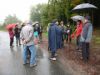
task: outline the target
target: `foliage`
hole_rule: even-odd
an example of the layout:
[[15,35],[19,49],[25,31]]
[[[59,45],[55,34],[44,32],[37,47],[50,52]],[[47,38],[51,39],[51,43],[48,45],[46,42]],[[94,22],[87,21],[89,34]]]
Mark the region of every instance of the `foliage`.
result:
[[7,25],[13,23],[21,23],[21,22],[16,16],[16,15],[11,16],[13,15],[9,15],[5,18],[4,23],[4,25]]
[[[31,15],[30,19],[34,22],[34,21],[38,21],[41,22],[43,28],[46,29],[46,28],[48,24],[49,23],[54,19],[58,19],[59,21],[63,20],[66,25],[70,20],[70,17],[74,15],[76,15],[70,11],[77,5],[84,2],[92,2],[92,3],[100,8],[99,4],[100,6],[100,1],[98,0],[48,0],[48,4],[38,4],[35,8],[34,5],[31,9],[31,12],[30,17]],[[96,14],[96,17],[100,16],[100,15]],[[71,27],[74,28],[74,25]],[[98,13],[100,13],[99,11]]]

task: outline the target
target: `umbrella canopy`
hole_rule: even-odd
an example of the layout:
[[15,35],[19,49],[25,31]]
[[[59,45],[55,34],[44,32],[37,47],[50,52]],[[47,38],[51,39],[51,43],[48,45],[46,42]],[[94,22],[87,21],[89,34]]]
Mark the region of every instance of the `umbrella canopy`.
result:
[[74,21],[82,20],[81,21],[85,20],[84,19],[84,17],[79,15],[77,15],[70,18]]
[[17,25],[15,24],[8,24],[6,27],[6,29],[10,30],[8,29],[13,28]]
[[86,9],[91,10],[92,9],[97,9],[97,7],[91,4],[87,3],[82,3],[84,4],[80,4],[73,8],[72,11],[76,11],[83,10],[85,9],[87,11]]

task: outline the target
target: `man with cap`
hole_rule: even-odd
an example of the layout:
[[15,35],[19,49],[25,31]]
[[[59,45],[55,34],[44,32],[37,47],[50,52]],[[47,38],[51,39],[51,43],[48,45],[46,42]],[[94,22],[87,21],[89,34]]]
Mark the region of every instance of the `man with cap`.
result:
[[92,23],[90,21],[90,17],[88,16],[86,16],[84,22],[82,31],[80,40],[82,44],[82,56],[84,61],[87,62],[89,58],[89,45],[91,41],[93,29]]
[[30,63],[30,67],[36,66],[36,49],[34,45],[33,38],[34,40],[33,31],[32,22],[28,21],[30,22],[25,23],[27,24],[22,28],[20,37],[24,45],[23,56],[24,64],[27,64],[27,54],[28,48],[30,50],[31,54]]

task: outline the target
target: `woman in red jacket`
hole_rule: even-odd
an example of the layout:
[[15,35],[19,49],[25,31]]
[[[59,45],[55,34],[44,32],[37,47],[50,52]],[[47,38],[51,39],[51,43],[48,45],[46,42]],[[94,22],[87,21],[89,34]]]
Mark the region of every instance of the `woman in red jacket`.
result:
[[82,24],[83,24],[81,20],[79,20],[77,21],[77,25],[76,29],[72,35],[72,37],[76,36],[76,43],[77,47],[76,50],[79,50],[80,46],[80,37],[82,30]]
[[13,47],[13,43],[14,37],[14,33],[12,28],[10,28],[9,31],[10,43],[10,47]]

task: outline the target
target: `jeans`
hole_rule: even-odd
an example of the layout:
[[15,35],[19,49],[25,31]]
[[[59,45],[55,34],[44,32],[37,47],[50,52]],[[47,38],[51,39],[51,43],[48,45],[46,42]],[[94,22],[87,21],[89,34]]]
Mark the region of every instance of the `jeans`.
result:
[[24,46],[23,57],[24,63],[28,62],[27,61],[27,57],[28,51],[27,53],[28,49],[29,48],[31,54],[30,63],[31,64],[35,64],[36,62],[36,49],[34,45],[30,45],[32,46]]
[[20,45],[20,37],[16,37],[16,45]]

